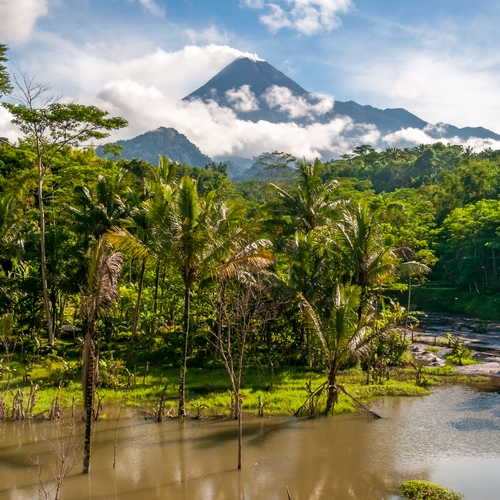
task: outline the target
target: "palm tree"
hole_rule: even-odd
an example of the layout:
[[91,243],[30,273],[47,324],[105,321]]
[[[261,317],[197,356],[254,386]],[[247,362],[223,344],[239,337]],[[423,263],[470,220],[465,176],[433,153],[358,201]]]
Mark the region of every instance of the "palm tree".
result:
[[36,154],[38,207],[39,207],[40,250],[42,286],[47,325],[48,338],[50,346],[54,345],[55,339],[48,288],[46,248],[46,224],[44,198],[44,186],[45,180],[50,171],[52,162],[57,155],[69,146],[75,147],[91,139],[102,139],[108,136],[110,131],[128,126],[128,122],[121,117],[107,118],[108,113],[94,106],[87,106],[75,103],[62,104],[53,98],[46,95],[51,90],[49,85],[37,82],[27,74],[19,71],[19,77],[14,75],[13,80],[17,93],[14,97],[19,103],[2,103],[3,107],[7,109],[12,115],[12,123],[18,126],[22,133],[33,141]]
[[279,225],[284,218],[292,221],[292,225],[287,226],[294,232],[298,230],[306,234],[318,227],[327,223],[332,214],[339,201],[333,199],[333,189],[339,183],[333,179],[325,183],[319,175],[321,163],[317,158],[314,162],[298,161],[297,166],[298,185],[290,191],[284,189],[274,184],[271,184],[277,192],[279,199],[279,203],[275,208],[275,216]]
[[[271,184],[277,192],[279,201],[274,207],[274,227],[280,231],[292,232],[295,236],[293,241],[288,245],[288,249],[291,253],[291,285],[308,300],[312,300],[317,291],[317,286],[311,286],[312,275],[317,273],[325,261],[316,253],[321,249],[316,243],[316,233],[321,228],[327,226],[331,223],[335,208],[338,206],[338,200],[334,199],[334,189],[338,182],[333,179],[325,183],[320,176],[321,161],[317,158],[314,162],[300,161],[296,162],[298,186],[288,191],[276,185]],[[306,328],[307,364],[312,366],[311,332]]]
[[304,315],[308,327],[317,336],[320,341],[327,360],[328,370],[328,379],[326,385],[328,389],[325,415],[333,410],[338,397],[339,387],[336,380],[342,365],[360,350],[370,339],[370,329],[373,316],[365,311],[361,317],[358,315],[359,307],[362,296],[362,290],[358,285],[344,286],[339,285],[331,301],[328,314],[326,307],[321,314],[303,297],[301,301]]
[[[319,233],[315,230],[306,234],[296,231],[294,240],[288,243],[288,253],[290,258],[289,273],[289,283],[294,291],[305,298],[308,302],[313,303],[321,293],[329,294],[325,287],[328,288],[327,282],[332,276],[328,252],[327,247],[322,240]],[[305,328],[305,332],[307,348],[307,365],[312,367],[312,348],[311,329]]]
[[120,187],[122,180],[122,174],[119,174],[113,178],[107,178],[99,174],[95,192],[93,192],[86,186],[76,186],[75,191],[74,206],[66,205],[66,208],[72,219],[73,224],[84,236],[84,244],[85,250],[89,245],[92,237],[97,239],[113,226],[117,224],[128,215],[128,210],[127,206],[120,196]]
[[[205,198],[199,196],[195,180],[187,176],[183,176],[175,187],[163,185],[154,198],[143,204],[149,218],[152,228],[151,244],[147,245],[124,228],[113,228],[109,234],[110,242],[124,252],[142,259],[160,260],[170,265],[182,277],[184,301],[182,344],[180,365],[178,414],[180,418],[186,415],[185,404],[185,383],[186,365],[190,333],[192,296],[195,285],[202,277],[216,272],[229,274],[237,264],[237,260],[230,260],[229,256],[242,250],[249,241],[249,236],[258,226],[249,224],[243,226],[239,225],[246,210],[240,206],[229,207],[215,202],[215,192],[209,192]],[[249,256],[240,255],[241,261],[249,260]]]
[[87,323],[87,331],[84,344],[82,378],[86,427],[85,432],[83,467],[83,473],[88,473],[90,469],[90,462],[92,427],[92,422],[94,407],[94,399],[98,367],[96,352],[96,347],[98,340],[98,318],[109,314],[111,308],[119,298],[118,287],[118,279],[120,275],[123,261],[121,253],[111,253],[111,247],[106,236],[102,236],[97,242],[92,252],[90,264],[88,270],[88,287],[82,298],[82,313]]
[[333,252],[338,255],[343,283],[359,286],[360,290],[359,316],[361,317],[361,311],[366,306],[370,293],[379,284],[394,270],[395,258],[394,253],[384,247],[375,214],[370,211],[367,203],[360,203],[350,207],[343,208],[341,220],[336,224],[339,233],[334,234],[331,241]]

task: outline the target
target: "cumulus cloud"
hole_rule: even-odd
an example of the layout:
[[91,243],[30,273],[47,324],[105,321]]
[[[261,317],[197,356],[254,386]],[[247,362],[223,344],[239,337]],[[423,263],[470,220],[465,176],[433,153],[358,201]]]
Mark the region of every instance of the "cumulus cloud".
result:
[[[346,76],[339,83],[346,86],[336,91],[349,94],[357,102],[366,102],[378,107],[390,107],[405,108],[425,120],[433,123],[445,121],[459,127],[474,126],[483,126],[500,133],[498,119],[500,75],[499,71],[500,57],[497,51],[488,50],[480,43],[482,38],[488,37],[488,44],[499,39],[498,32],[492,33],[485,29],[484,33],[474,30],[473,37],[463,25],[457,32],[447,26],[440,25],[433,29],[427,26],[411,29],[404,27],[408,39],[400,44],[394,42],[394,34],[382,40],[369,31],[362,33],[349,47],[349,54],[345,58],[345,68],[335,68]],[[358,61],[356,65],[352,67],[352,61]],[[336,47],[330,48],[335,53]]]
[[251,90],[249,85],[243,85],[237,89],[232,89],[227,91],[225,95],[227,100],[232,106],[232,107],[238,111],[245,112],[255,111],[259,109],[259,105],[257,99],[255,95]]
[[308,35],[314,34],[324,30],[330,31],[339,26],[340,22],[338,14],[347,12],[353,5],[352,0],[278,0],[274,1],[254,0],[243,0],[240,4],[241,6],[256,9],[265,9],[266,13],[262,14],[259,19],[265,25],[273,32],[286,28],[294,29],[301,33]]
[[[251,157],[270,150],[283,150],[300,157],[304,156],[310,159],[321,156],[331,158],[339,155],[361,143],[377,144],[381,136],[373,125],[355,125],[348,117],[338,117],[325,124],[313,123],[306,125],[298,125],[294,123],[273,123],[266,121],[252,122],[247,120],[239,119],[231,108],[222,107],[213,101],[206,104],[198,100],[190,101],[179,101],[172,99],[156,88],[143,86],[130,80],[121,80],[108,83],[98,95],[102,107],[131,120],[131,125],[128,130],[117,133],[112,139],[131,137],[162,126],[172,127],[184,134],[206,154],[213,157],[228,155]],[[234,92],[244,95],[247,91],[240,88]]]
[[56,49],[60,55],[56,60],[40,60],[40,67],[34,70],[42,81],[45,77],[43,65],[48,64],[50,68],[49,78],[54,88],[62,89],[66,95],[73,88],[80,94],[95,95],[110,81],[129,79],[145,87],[155,87],[174,99],[181,99],[205,83],[227,65],[239,57],[247,57],[255,60],[259,59],[256,54],[243,52],[228,46],[211,44],[206,46],[189,45],[177,51],[167,51],[160,48],[137,57],[123,58],[123,47],[110,49],[109,46],[95,46],[77,47],[67,44]]
[[267,89],[263,96],[264,99],[271,108],[277,108],[281,111],[287,113],[290,119],[304,117],[313,118],[314,116],[323,115],[332,109],[334,105],[334,101],[332,97],[326,95],[316,94],[312,94],[314,100],[310,101],[303,97],[294,95],[289,88],[273,85]]
[[[230,155],[250,158],[265,151],[280,150],[310,159],[320,156],[326,159],[339,156],[360,144],[371,144],[378,149],[405,141],[414,144],[436,142],[430,136],[434,130],[405,129],[383,138],[374,125],[356,124],[346,117],[338,117],[325,124],[315,123],[314,118],[328,112],[334,103],[332,97],[319,95],[313,100],[293,95],[289,90],[278,87],[272,88],[266,95],[269,104],[287,113],[290,118],[307,117],[311,120],[305,125],[290,123],[251,122],[237,117],[235,111],[252,111],[258,105],[248,85],[233,89],[225,95],[235,110],[211,102],[206,104],[200,101],[185,102],[180,100],[187,94],[205,83],[224,67],[238,57],[249,57],[259,61],[258,55],[245,53],[224,45],[189,46],[177,51],[154,50],[137,57],[129,56],[127,50],[119,50],[104,44],[89,45],[78,47],[62,42],[59,48],[53,40],[53,46],[60,57],[41,58],[35,72],[40,80],[50,79],[55,89],[63,89],[69,100],[76,98],[83,104],[94,104],[115,116],[122,116],[130,121],[130,127],[115,133],[109,140],[128,139],[161,126],[172,127],[184,134],[206,154],[212,157]],[[13,140],[19,135],[10,123],[8,113],[0,107],[0,136]],[[499,147],[491,141],[472,140],[468,142],[476,151],[486,147]],[[454,137],[441,141],[456,143]],[[68,94],[68,85],[75,90]]]
[[20,133],[17,127],[11,124],[11,116],[9,112],[4,108],[0,106],[0,137],[5,138],[14,143],[20,137]]
[[48,4],[47,0],[0,0],[0,32],[3,43],[14,44],[21,44],[26,42],[30,39],[33,29],[38,18],[44,16],[48,13]]
[[434,139],[423,130],[416,128],[411,128],[407,128],[401,129],[393,133],[385,135],[383,138],[383,142],[387,143],[388,145],[393,146],[403,142],[407,143],[418,144],[429,144],[437,142],[436,139]]
[[[488,138],[487,139],[471,137],[466,141],[456,136],[447,134],[447,124],[439,123],[434,125],[430,124],[422,129],[414,128],[405,128],[384,136],[380,138],[378,145],[379,149],[389,146],[396,146],[400,147],[409,145],[429,144],[433,144],[437,142],[441,142],[445,144],[469,146],[473,148],[476,152],[482,151],[488,148],[496,149],[500,149],[500,141]],[[438,139],[429,134],[438,134],[443,136]]]

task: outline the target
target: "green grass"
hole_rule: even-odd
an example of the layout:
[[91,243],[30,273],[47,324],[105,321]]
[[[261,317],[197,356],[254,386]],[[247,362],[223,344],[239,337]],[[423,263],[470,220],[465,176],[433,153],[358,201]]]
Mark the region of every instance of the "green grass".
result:
[[427,346],[429,347],[425,347],[425,351],[429,352],[436,353],[439,351],[439,347]]
[[[264,405],[265,415],[292,414],[306,401],[306,384],[310,381],[313,389],[320,386],[327,378],[321,371],[302,368],[277,370],[272,381],[268,371],[251,368],[246,371],[242,386],[244,411],[257,414],[259,407],[259,396]],[[37,384],[41,388],[37,393],[34,414],[48,410],[57,394],[64,409],[71,407],[73,400],[78,407],[82,405],[81,372],[73,373],[74,379],[67,381],[58,389],[64,366],[63,361],[54,355],[43,362],[30,368],[28,384],[22,381],[26,372],[17,362],[12,363],[10,386],[7,390],[7,374],[0,383],[0,397],[4,396],[9,416],[16,391],[21,390],[26,402],[30,391],[30,384]],[[116,403],[125,398],[125,405],[147,407],[152,413],[165,387],[167,401],[166,408],[177,408],[179,369],[151,364],[146,374],[144,366],[139,366],[134,378],[133,374],[122,373],[118,378],[119,386],[112,388],[99,388],[97,393],[104,403]],[[187,371],[187,387],[186,398],[188,411],[193,414],[200,412],[205,415],[229,415],[231,400],[229,377],[223,368],[192,368]],[[352,396],[365,403],[376,397],[405,396],[420,396],[428,394],[428,390],[415,384],[415,369],[392,369],[391,380],[366,386],[366,374],[359,369],[348,370],[340,373],[338,380]],[[470,379],[457,373],[450,365],[442,368],[424,369],[427,385],[468,382]],[[341,392],[335,409],[335,413],[350,413],[359,411],[359,406]]]

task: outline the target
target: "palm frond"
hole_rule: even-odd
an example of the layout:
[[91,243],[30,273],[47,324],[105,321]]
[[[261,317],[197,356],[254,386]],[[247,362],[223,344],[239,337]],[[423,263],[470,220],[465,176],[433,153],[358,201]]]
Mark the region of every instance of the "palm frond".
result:
[[332,361],[332,353],[320,319],[311,305],[303,295],[299,293],[299,298],[301,305],[302,311],[304,316],[306,328],[307,328],[318,337],[323,346],[325,354],[330,362]]
[[141,240],[124,228],[113,226],[106,234],[108,241],[117,249],[133,258],[144,259],[152,258],[151,251]]

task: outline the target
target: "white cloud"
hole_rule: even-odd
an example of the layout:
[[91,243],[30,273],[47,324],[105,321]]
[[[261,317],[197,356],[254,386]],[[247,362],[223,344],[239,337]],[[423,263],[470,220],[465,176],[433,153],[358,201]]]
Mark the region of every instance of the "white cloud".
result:
[[490,148],[495,149],[500,149],[500,141],[492,139],[486,139],[471,137],[466,141],[456,136],[447,136],[437,139],[428,134],[429,132],[434,133],[441,133],[446,134],[447,127],[444,124],[440,123],[435,125],[427,125],[424,129],[410,128],[401,129],[391,134],[381,137],[378,145],[381,149],[387,146],[399,146],[408,144],[408,143],[416,145],[423,144],[433,144],[440,141],[444,144],[471,146],[477,152]]
[[205,29],[201,31],[190,29],[185,30],[186,35],[192,44],[212,44],[227,45],[229,42],[229,37],[228,33],[224,31],[220,31],[217,27],[212,25]]
[[316,116],[325,114],[333,108],[334,102],[333,98],[329,96],[317,94],[313,94],[315,102],[311,102],[300,96],[295,96],[290,89],[274,85],[267,89],[263,96],[267,104],[272,108],[277,107],[279,110],[288,114],[289,118],[307,117],[312,118]]
[[152,130],[161,126],[172,127],[184,134],[206,154],[210,156],[232,155],[251,157],[259,154],[264,151],[277,150],[287,151],[299,157],[314,158],[323,155],[328,158],[337,156],[361,143],[377,144],[381,136],[373,125],[356,125],[349,118],[339,117],[326,124],[313,123],[303,126],[292,123],[272,123],[264,120],[256,123],[238,118],[232,109],[220,106],[212,101],[207,104],[197,100],[187,102],[174,100],[155,88],[143,86],[130,80],[110,81],[99,94],[97,105],[131,120],[130,128],[113,135],[113,139],[133,137],[148,130]]
[[0,0],[0,31],[2,42],[9,44],[21,44],[26,42],[30,39],[33,29],[38,18],[44,16],[48,13],[48,4],[47,0]]
[[347,12],[354,5],[351,0],[278,0],[274,1],[252,0],[244,0],[239,5],[255,9],[267,9],[268,13],[261,15],[259,19],[265,25],[274,33],[283,28],[289,28],[294,29],[304,34],[309,35],[317,33],[324,30],[330,31],[339,26],[340,22],[338,14]]
[[11,124],[11,116],[9,112],[4,108],[0,106],[0,136],[8,139],[9,141],[14,143],[20,137],[20,133],[17,127]]
[[257,9],[263,8],[264,6],[264,0],[241,0],[240,5],[243,7],[247,7]]
[[407,142],[415,144],[431,144],[439,141],[435,140],[423,130],[416,128],[404,128],[406,129],[401,129],[391,134],[388,134],[381,139],[386,143],[391,146],[398,144],[398,143]]
[[125,58],[128,49],[122,47],[111,47],[106,45],[86,46],[82,48],[62,43],[60,47],[52,44],[53,50],[59,54],[59,58],[40,59],[34,70],[40,80],[50,79],[54,89],[60,89],[68,95],[68,88],[75,89],[72,93],[94,95],[102,89],[108,82],[128,79],[146,87],[155,87],[172,98],[181,99],[205,83],[227,65],[239,57],[247,57],[257,60],[257,55],[240,51],[231,47],[211,44],[203,47],[189,45],[178,51],[166,51],[160,48],[136,58]]
[[[400,26],[389,29],[384,26],[361,33],[349,44],[346,39],[329,47],[333,52],[332,58],[336,57],[337,46],[346,47],[346,53],[337,55],[343,61],[335,67],[335,73],[342,74],[336,94],[346,95],[358,102],[363,102],[379,107],[405,108],[426,121],[433,123],[444,121],[459,127],[472,126],[483,126],[499,132],[498,110],[500,106],[500,95],[498,91],[500,84],[500,54],[491,48],[499,39],[498,30],[489,30],[487,23],[475,28],[473,18],[469,26],[456,26],[451,23],[441,22],[436,26],[418,25]],[[381,30],[386,36],[380,37]]]
[[241,88],[228,90],[225,94],[228,102],[238,111],[244,112],[248,112],[255,111],[259,109],[259,105],[257,99],[255,95],[251,90],[249,85],[242,85]]
[[165,14],[165,9],[157,4],[154,0],[139,0],[139,3],[143,5],[152,15],[159,17],[163,17]]

